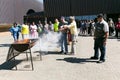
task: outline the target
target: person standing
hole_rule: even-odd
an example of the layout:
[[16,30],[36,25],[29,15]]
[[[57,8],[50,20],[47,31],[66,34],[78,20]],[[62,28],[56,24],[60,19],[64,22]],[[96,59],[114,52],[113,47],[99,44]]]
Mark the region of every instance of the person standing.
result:
[[109,18],[108,24],[109,26],[109,35],[112,36],[115,30],[115,26],[113,21],[112,18]]
[[94,56],[90,58],[93,59],[97,59],[95,60],[99,59],[99,50],[98,52],[99,48],[101,52],[100,60],[96,62],[99,63],[105,62],[106,48],[106,44],[109,33],[109,27],[107,22],[103,19],[103,15],[101,14],[100,13],[97,17],[98,23],[97,21],[94,35]]
[[94,20],[91,20],[90,27],[90,36],[93,36],[94,34],[95,28],[95,24]]
[[90,32],[90,23],[88,19],[86,22],[86,34],[87,36]]
[[30,24],[30,30],[31,38],[38,38],[37,25],[36,27],[35,22],[33,22],[31,26]]
[[71,46],[71,54],[74,54],[72,55],[76,54],[76,45],[78,33],[77,32],[77,26],[74,16],[70,16],[70,24],[66,26],[65,27],[65,28],[69,28],[71,33],[71,37],[72,41]]
[[59,23],[58,19],[55,19],[54,28],[54,32],[58,32],[59,30],[58,25],[59,27]]
[[47,34],[49,31],[49,23],[48,25],[47,21],[45,21],[44,30],[45,33]]
[[29,37],[29,25],[28,27],[27,23],[24,23],[22,26],[21,30],[22,38],[24,39],[28,39]]
[[117,21],[115,29],[116,31],[116,37],[118,38],[119,37],[120,27],[120,18],[118,18],[118,23]]
[[64,17],[61,17],[61,21],[59,25],[59,29],[61,33],[61,41],[60,39],[61,43],[61,53],[66,54],[68,53],[67,38],[67,29],[64,29],[64,25],[67,25],[68,24],[67,20],[66,22]]
[[44,29],[47,30],[49,30],[49,23],[48,25],[47,21],[45,21]]
[[81,24],[81,35],[85,35],[85,21],[82,21]]
[[51,21],[49,23],[49,29],[50,31],[54,31],[54,27]]
[[19,27],[18,28],[16,21],[14,24],[13,22],[13,26],[10,28],[9,32],[10,31],[14,39],[14,41],[17,41],[19,38],[19,32],[21,31]]
[[39,35],[39,38],[41,36],[44,30],[43,29],[43,24],[41,22],[40,20],[37,26],[38,27],[37,31]]

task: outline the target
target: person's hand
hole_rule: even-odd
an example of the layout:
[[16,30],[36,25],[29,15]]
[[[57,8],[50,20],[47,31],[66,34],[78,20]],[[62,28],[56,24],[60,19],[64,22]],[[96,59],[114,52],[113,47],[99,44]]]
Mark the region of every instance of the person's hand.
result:
[[65,29],[63,28],[58,29],[61,31],[62,31]]
[[106,45],[107,39],[106,37],[103,44],[104,45]]
[[106,41],[102,44],[105,45],[106,45]]
[[65,28],[63,29],[67,29],[67,25],[62,26]]
[[59,29],[59,31],[62,31],[62,29]]

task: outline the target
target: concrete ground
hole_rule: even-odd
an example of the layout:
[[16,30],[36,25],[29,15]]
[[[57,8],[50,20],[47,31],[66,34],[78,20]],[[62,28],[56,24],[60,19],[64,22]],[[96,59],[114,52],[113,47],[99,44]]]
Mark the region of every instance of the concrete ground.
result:
[[[94,53],[93,46],[94,42],[92,37],[80,37],[79,35],[77,46],[77,54],[75,55],[67,55],[50,53],[46,55],[43,55],[43,59],[41,62],[39,59],[38,53],[34,53],[35,49],[32,49],[33,61],[34,67],[34,71],[31,70],[31,68],[30,61],[26,61],[25,58],[26,58],[24,53],[16,57],[16,60],[22,61],[17,65],[18,69],[16,71],[14,67],[11,71],[3,66],[8,67],[11,65],[3,65],[6,64],[5,62],[10,44],[14,41],[13,40],[10,33],[8,32],[2,32],[4,33],[0,33],[0,80],[119,80],[120,78],[120,40],[114,39],[115,38],[108,39],[107,47],[106,62],[101,64],[96,63],[96,60],[90,60],[89,58],[94,55],[92,54]],[[57,51],[58,51],[58,49],[54,49]]]

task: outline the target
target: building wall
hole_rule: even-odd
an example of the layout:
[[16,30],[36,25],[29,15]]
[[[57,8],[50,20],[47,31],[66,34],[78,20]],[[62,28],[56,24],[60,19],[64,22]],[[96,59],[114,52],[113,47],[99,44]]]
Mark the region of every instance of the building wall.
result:
[[92,15],[102,13],[110,14],[113,13],[113,14],[116,13],[120,13],[120,0],[44,0],[44,4],[45,8],[44,10],[45,10],[47,16],[55,16],[53,17],[58,16],[69,16],[73,15],[73,16],[88,15]]
[[[0,0],[0,23],[7,23],[5,22],[11,23],[9,22],[14,21],[14,9],[13,4],[14,6],[13,0]],[[10,3],[10,1],[11,1],[11,2]],[[9,3],[9,4],[8,5],[8,3]]]
[[49,17],[54,17],[62,15],[65,16],[72,14],[71,13],[70,0],[44,0],[44,4],[45,14],[46,15]]
[[27,11],[30,9],[36,10],[34,11],[37,12],[43,11],[43,3],[37,0],[0,0],[0,23],[11,23],[15,22],[15,21],[19,23],[23,23],[23,16],[26,15]]

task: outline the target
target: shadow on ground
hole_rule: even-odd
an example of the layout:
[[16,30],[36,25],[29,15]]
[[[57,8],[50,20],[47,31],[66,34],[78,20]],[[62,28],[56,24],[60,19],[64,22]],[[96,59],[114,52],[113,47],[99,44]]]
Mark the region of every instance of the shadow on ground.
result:
[[119,41],[120,41],[120,39],[116,39]]
[[22,62],[22,60],[14,60],[16,61],[12,60],[10,61],[4,62],[4,63],[0,65],[0,70],[11,70],[16,66]]
[[10,47],[11,44],[0,44],[0,47]]
[[117,37],[113,36],[109,36],[108,39],[117,39]]
[[65,61],[71,63],[81,63],[82,64],[87,62],[94,63],[98,61],[92,60],[89,58],[79,58],[71,57],[67,57],[69,58],[59,59],[55,59],[58,61]]
[[110,37],[107,39],[117,39],[115,40],[120,41],[120,38],[114,37]]
[[63,54],[57,51],[36,51],[33,53],[41,53],[43,55],[47,55],[52,54],[55,55],[53,54],[57,55],[61,55]]
[[48,51],[48,54],[55,54],[62,55],[62,53],[55,51]]

